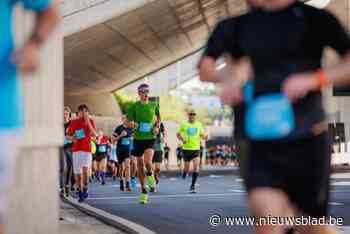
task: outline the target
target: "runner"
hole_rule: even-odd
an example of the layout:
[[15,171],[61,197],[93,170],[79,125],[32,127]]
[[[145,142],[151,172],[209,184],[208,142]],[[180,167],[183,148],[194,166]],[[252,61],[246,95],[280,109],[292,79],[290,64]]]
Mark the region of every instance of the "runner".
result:
[[182,165],[182,145],[180,144],[178,144],[178,147],[176,149],[177,161],[177,165],[180,171],[181,171],[183,170]]
[[169,155],[171,150],[168,144],[166,143],[164,150],[164,161],[166,169],[167,170],[169,170]]
[[109,166],[111,170],[111,174],[113,181],[117,181],[116,180],[118,169],[118,165],[117,148],[117,142],[114,138],[113,135],[112,137],[109,149]]
[[79,202],[83,202],[88,196],[88,191],[89,171],[91,167],[92,162],[91,147],[91,135],[97,135],[95,128],[95,124],[93,120],[89,117],[88,107],[84,104],[78,107],[78,118],[72,121],[68,129],[68,139],[73,141],[72,151],[73,153],[73,167],[77,185],[79,197]]
[[96,157],[97,167],[97,177],[100,178],[101,181],[101,185],[105,185],[106,183],[105,178],[106,180],[107,162],[107,155],[109,143],[109,139],[108,136],[104,135],[103,130],[101,129],[98,130],[97,145]]
[[163,161],[164,148],[165,146],[166,131],[163,123],[160,123],[160,130],[156,137],[155,143],[154,146],[154,155],[153,159],[154,173],[154,177],[157,185],[159,184],[159,180],[161,169],[161,165]]
[[74,184],[75,186],[75,182],[73,170],[73,164],[72,153],[71,148],[73,144],[72,141],[68,140],[66,136],[67,136],[67,131],[69,126],[71,122],[70,117],[71,119],[71,111],[69,107],[64,107],[64,123],[65,137],[63,150],[66,164],[66,171],[64,181],[65,186],[65,190],[64,192],[67,197],[69,196],[69,183],[70,185],[70,189],[71,191],[75,191]]
[[[230,18],[219,23],[211,36],[199,65],[201,80],[218,82],[224,80],[215,69],[215,61],[224,54],[228,54],[233,57],[236,67],[234,74],[234,81],[229,81],[225,86],[222,97],[227,103],[236,104],[242,101],[242,88],[246,80],[253,79],[254,85],[253,99],[246,100],[250,112],[246,115],[253,118],[255,98],[262,100],[269,94],[283,92],[293,104],[293,115],[283,122],[290,126],[294,118],[295,128],[286,136],[277,134],[268,141],[266,135],[271,133],[271,128],[261,133],[261,141],[253,137],[256,132],[248,127],[251,122],[246,124],[251,140],[249,158],[244,175],[245,182],[248,192],[249,205],[251,213],[256,217],[261,217],[267,214],[276,217],[284,217],[292,213],[296,215],[309,215],[313,217],[327,216],[330,166],[330,153],[320,89],[326,86],[344,84],[350,76],[350,41],[347,33],[334,16],[329,12],[309,6],[295,0],[277,0],[273,1],[259,1],[261,10],[257,9],[238,17]],[[332,67],[322,70],[321,65],[322,51],[328,46],[336,50],[342,57],[342,61]],[[297,226],[299,233],[334,233],[329,226]],[[283,226],[255,226],[257,234],[274,233],[278,234],[284,233]],[[284,100],[285,108],[291,105]],[[274,107],[275,115],[281,114]],[[246,55],[250,60],[243,59]],[[281,102],[283,96],[279,95]]]
[[131,176],[130,165],[130,156],[131,138],[133,133],[133,129],[128,127],[127,123],[127,119],[125,115],[123,115],[122,118],[122,125],[120,125],[114,130],[113,135],[113,139],[118,142],[117,147],[117,151],[118,159],[120,166],[119,176],[120,178],[120,190],[124,192],[124,174],[125,176],[125,187],[128,192],[132,191],[130,185]]
[[155,141],[155,137],[159,130],[160,117],[159,110],[159,104],[156,102],[150,102],[148,97],[149,91],[149,87],[147,84],[143,84],[138,87],[138,92],[140,100],[133,104],[130,109],[128,113],[128,119],[130,122],[130,127],[135,128],[134,134],[134,138],[132,155],[137,158],[138,175],[141,186],[142,191],[140,197],[140,203],[145,204],[148,200],[148,196],[146,188],[146,182],[145,171],[144,167],[146,167],[147,183],[149,187],[151,192],[155,192],[156,188],[155,181],[152,170],[152,161],[154,153],[153,146]]
[[178,129],[177,138],[183,143],[182,148],[182,154],[185,164],[183,173],[182,178],[183,176],[184,180],[189,172],[190,166],[191,161],[193,165],[192,182],[190,189],[191,193],[196,193],[195,186],[199,174],[200,152],[200,144],[201,140],[206,140],[207,136],[205,134],[204,129],[202,125],[199,121],[196,121],[196,115],[195,111],[190,111],[188,115],[188,121],[182,123]]
[[[0,119],[0,141],[3,146],[0,150],[0,163],[1,167],[0,172],[0,233],[4,232],[3,227],[4,215],[7,209],[8,203],[8,192],[12,184],[14,176],[13,176],[17,155],[19,151],[18,139],[20,136],[20,132],[23,126],[22,115],[21,87],[19,78],[17,79],[17,71],[27,74],[37,71],[39,66],[40,52],[41,48],[55,28],[59,20],[58,1],[52,4],[50,0],[34,1],[24,0],[8,1],[0,1],[0,72],[1,76],[0,91],[1,95],[0,104],[1,108]],[[35,12],[35,21],[30,37],[24,42],[23,46],[16,51],[15,50],[12,32],[13,21],[13,10],[18,3],[21,3],[26,11],[30,11]]]
[[[137,158],[133,156],[130,156],[130,160],[131,182],[131,188],[134,190],[136,190],[137,186]],[[130,140],[130,152],[132,152],[134,148],[133,147],[133,137],[131,137]],[[129,127],[129,124],[128,125]]]
[[100,181],[100,177],[98,175],[98,163],[96,159],[97,157],[97,143],[96,145],[97,140],[96,137],[92,137],[91,140],[90,144],[91,144],[92,162],[92,166],[90,174],[91,174],[91,179],[97,179],[95,180]]

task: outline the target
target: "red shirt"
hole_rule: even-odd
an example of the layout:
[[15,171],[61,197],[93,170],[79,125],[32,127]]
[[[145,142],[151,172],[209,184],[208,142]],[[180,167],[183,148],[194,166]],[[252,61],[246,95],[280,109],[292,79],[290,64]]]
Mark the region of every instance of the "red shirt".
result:
[[[73,143],[72,150],[72,152],[77,152],[79,151],[91,153],[91,132],[88,126],[83,118],[78,118],[80,119],[73,120],[70,125],[68,129],[68,135],[74,136],[77,140],[77,141]],[[94,121],[90,118],[90,122],[93,128],[95,129],[95,125]]]
[[107,144],[108,144],[109,139],[107,135],[106,137],[105,135],[101,137],[98,137],[98,144],[102,145]]

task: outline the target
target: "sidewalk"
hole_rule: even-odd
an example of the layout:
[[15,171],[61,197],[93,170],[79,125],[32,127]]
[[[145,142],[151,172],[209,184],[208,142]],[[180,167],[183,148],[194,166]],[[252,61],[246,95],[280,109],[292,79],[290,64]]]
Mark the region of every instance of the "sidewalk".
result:
[[60,206],[60,216],[63,220],[59,220],[59,233],[62,234],[126,234],[126,233],[116,229],[101,222],[92,217],[88,216],[69,205],[61,201]]

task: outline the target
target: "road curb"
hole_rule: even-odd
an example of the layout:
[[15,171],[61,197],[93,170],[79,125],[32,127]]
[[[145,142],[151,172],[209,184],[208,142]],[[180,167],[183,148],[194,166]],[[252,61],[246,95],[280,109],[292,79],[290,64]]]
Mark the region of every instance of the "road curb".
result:
[[89,204],[83,203],[78,203],[74,198],[68,197],[70,198],[64,197],[63,196],[62,201],[67,203],[71,205],[80,211],[88,215],[93,217],[102,222],[106,224],[116,228],[129,234],[156,234],[156,233],[145,227],[131,221],[109,213],[91,206]]

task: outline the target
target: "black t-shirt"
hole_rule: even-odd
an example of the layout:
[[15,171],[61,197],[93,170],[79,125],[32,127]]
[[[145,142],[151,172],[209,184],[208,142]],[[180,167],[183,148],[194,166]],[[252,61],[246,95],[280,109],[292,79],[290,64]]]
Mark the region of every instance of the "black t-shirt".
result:
[[123,125],[119,125],[114,131],[113,135],[115,136],[119,135],[117,136],[121,135],[122,132],[125,131],[127,132],[127,136],[123,137],[118,140],[117,147],[117,151],[121,151],[125,152],[126,151],[130,151],[131,147],[131,139],[133,132],[133,130],[132,129],[127,127]]
[[[320,67],[324,48],[330,47],[336,50],[341,56],[350,51],[350,41],[348,35],[337,19],[330,12],[297,2],[282,11],[270,12],[259,10],[255,10],[241,16],[231,18],[221,21],[217,26],[208,41],[204,55],[217,59],[226,53],[236,59],[246,55],[251,59],[255,74],[255,97],[267,93],[277,92],[281,90],[281,85],[285,78],[292,74],[314,71]],[[310,130],[313,125],[325,119],[325,115],[322,106],[321,92],[311,92],[304,98],[293,104],[297,126],[289,138],[296,138],[310,134]],[[235,136],[244,136],[244,105],[234,107],[235,121]]]

